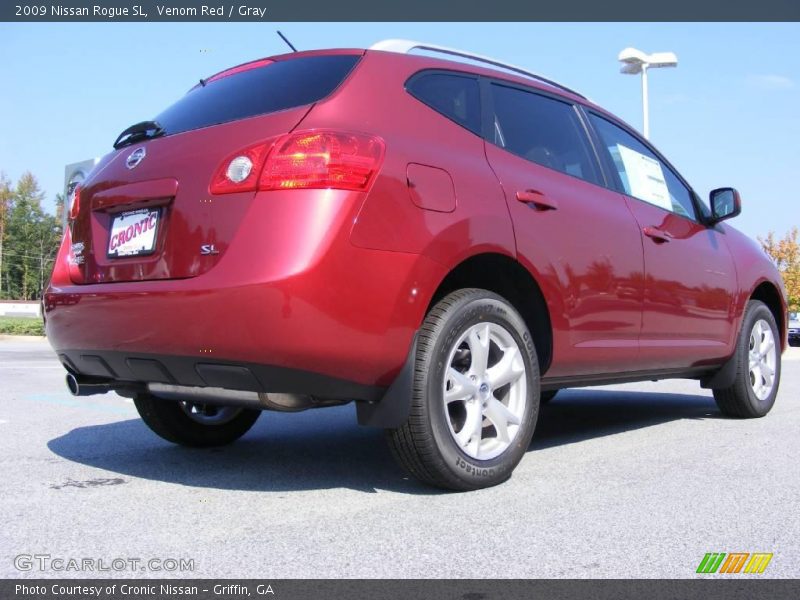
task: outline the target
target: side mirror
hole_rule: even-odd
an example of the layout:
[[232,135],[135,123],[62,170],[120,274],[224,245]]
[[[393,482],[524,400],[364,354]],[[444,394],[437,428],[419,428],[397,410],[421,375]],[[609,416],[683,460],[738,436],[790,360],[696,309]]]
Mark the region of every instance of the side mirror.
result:
[[721,221],[735,217],[741,213],[741,199],[739,193],[733,188],[719,188],[710,191],[710,200],[711,212],[710,223],[715,224]]

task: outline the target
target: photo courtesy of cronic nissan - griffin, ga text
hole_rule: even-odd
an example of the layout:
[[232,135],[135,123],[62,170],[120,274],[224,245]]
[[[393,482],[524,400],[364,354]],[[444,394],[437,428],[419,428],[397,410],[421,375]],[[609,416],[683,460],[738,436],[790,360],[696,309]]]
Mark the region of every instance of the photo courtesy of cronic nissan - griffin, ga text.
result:
[[656,149],[625,123],[562,84],[493,59],[429,44],[390,39],[368,48],[298,52],[249,62],[207,77],[166,110],[123,131],[75,194],[69,206],[69,223],[44,300],[47,335],[65,368],[70,392],[80,396],[114,391],[132,399],[146,425],[169,442],[200,447],[230,443],[245,434],[264,410],[295,411],[354,403],[360,424],[384,428],[392,453],[406,471],[429,485],[469,491],[506,481],[530,446],[540,407],[564,388],[672,378],[694,379],[712,392],[722,414],[741,418],[764,417],[775,403],[787,339],[787,301],[779,273],[756,243],[723,222],[741,213],[739,193],[732,188],[714,189],[706,203]]

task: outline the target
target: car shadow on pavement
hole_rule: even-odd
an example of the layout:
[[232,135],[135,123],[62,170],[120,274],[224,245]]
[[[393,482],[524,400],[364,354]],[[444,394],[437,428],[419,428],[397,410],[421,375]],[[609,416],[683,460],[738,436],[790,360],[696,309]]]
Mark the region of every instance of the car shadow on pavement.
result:
[[574,389],[560,392],[550,403],[541,407],[536,430],[530,450],[542,449],[620,433],[673,421],[689,419],[721,419],[725,418],[719,411],[712,397],[688,394],[660,393],[588,389]]
[[[176,446],[159,439],[138,419],[77,428],[48,442],[49,449],[64,459],[125,476],[207,488],[269,492],[346,488],[371,493],[382,490],[413,494],[440,494],[403,474],[393,461],[380,430],[359,427],[355,422],[354,407],[346,406],[294,414],[265,413],[247,435],[231,446],[209,449],[193,449]],[[543,406],[531,450],[572,443],[682,419],[719,418],[712,399],[693,395],[587,390],[569,390],[560,394],[550,405]]]

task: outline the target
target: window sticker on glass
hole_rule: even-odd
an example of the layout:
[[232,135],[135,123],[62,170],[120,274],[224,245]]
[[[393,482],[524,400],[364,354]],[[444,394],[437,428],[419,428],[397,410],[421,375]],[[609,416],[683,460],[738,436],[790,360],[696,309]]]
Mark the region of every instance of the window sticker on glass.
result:
[[626,187],[629,194],[647,202],[668,210],[673,209],[667,185],[660,162],[652,158],[617,143],[616,147],[624,167],[627,180]]

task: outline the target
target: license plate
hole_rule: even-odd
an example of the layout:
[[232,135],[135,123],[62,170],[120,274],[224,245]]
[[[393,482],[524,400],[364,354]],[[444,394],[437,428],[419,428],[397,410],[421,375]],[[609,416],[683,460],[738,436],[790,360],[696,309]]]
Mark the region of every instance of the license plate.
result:
[[113,217],[111,228],[107,255],[113,258],[139,256],[154,253],[161,210],[160,209],[143,209],[121,213]]

